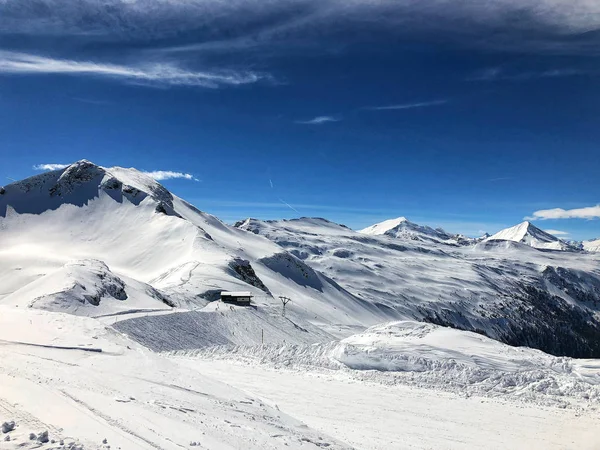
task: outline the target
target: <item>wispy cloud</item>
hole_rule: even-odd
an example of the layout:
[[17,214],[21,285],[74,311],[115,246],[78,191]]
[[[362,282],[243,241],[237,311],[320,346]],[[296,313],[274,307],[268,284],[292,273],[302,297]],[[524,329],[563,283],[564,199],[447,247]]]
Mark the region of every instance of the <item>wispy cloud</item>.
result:
[[378,111],[403,110],[430,107],[442,105],[448,103],[448,99],[441,99],[439,100],[430,101],[424,102],[419,102],[398,104],[382,106],[376,106],[364,107],[363,110]]
[[148,171],[142,172],[145,174],[158,181],[173,179],[183,179],[195,181],[201,181],[195,177],[191,174],[187,173],[170,171],[165,171],[159,170],[161,171]]
[[557,236],[565,236],[571,234],[568,232],[563,231],[550,229],[548,230],[543,230],[547,233]]
[[39,171],[50,171],[63,169],[69,166],[69,164],[47,163],[45,164],[38,164],[33,166],[33,169]]
[[536,220],[559,219],[595,219],[600,218],[600,205],[566,210],[561,208],[557,208],[535,211],[531,217],[526,217],[525,220]]
[[563,68],[558,68],[542,70],[528,70],[508,69],[497,67],[482,69],[466,79],[469,81],[516,81],[514,82],[532,80],[542,78],[558,78],[578,76],[585,76],[600,75],[600,69],[593,70],[589,69]]
[[505,181],[513,179],[513,177],[508,176],[506,177],[499,177],[488,179],[489,182],[494,182]]
[[338,122],[342,119],[331,116],[318,116],[308,120],[299,120],[295,121],[296,124],[313,125],[320,125],[331,122]]
[[268,77],[267,75],[254,72],[218,71],[196,71],[183,69],[171,63],[164,63],[142,64],[135,66],[109,64],[63,59],[55,59],[37,55],[0,50],[0,73],[7,74],[54,74],[95,76],[150,84],[155,83],[159,84],[195,86],[210,88],[216,88],[227,85],[239,85],[257,82]]

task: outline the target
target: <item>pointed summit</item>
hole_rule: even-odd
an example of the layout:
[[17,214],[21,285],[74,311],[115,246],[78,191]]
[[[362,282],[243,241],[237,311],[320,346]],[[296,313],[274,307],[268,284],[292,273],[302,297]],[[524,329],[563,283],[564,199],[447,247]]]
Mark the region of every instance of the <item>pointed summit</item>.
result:
[[555,250],[569,250],[573,249],[570,245],[556,237],[540,229],[527,220],[517,225],[502,230],[486,239],[486,241],[499,240],[518,242],[538,249]]
[[396,228],[402,224],[410,222],[404,217],[398,217],[400,218],[386,220],[382,222],[375,224],[364,229],[359,231],[359,232],[363,234],[376,235],[382,235]]

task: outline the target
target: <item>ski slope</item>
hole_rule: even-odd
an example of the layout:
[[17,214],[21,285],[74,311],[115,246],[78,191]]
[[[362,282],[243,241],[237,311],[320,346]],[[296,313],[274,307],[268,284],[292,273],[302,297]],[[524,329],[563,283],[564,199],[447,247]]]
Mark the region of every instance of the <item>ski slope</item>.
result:
[[211,348],[193,351],[181,351],[171,354],[174,360],[201,373],[213,375],[278,406],[282,410],[300,418],[312,427],[361,449],[380,450],[391,448],[408,449],[542,448],[546,449],[595,448],[600,444],[600,438],[595,431],[600,425],[600,360],[580,360],[553,357],[537,350],[511,347],[477,334],[416,322],[403,321],[379,325],[345,339],[325,344]]
[[0,308],[0,422],[15,422],[16,428],[8,433],[0,433],[0,449],[29,449],[40,448],[40,442],[28,439],[31,432],[37,437],[47,430],[50,441],[41,448],[102,449],[110,448],[134,450],[195,448],[222,450],[244,449],[319,448],[346,449],[350,446],[313,429],[253,396],[225,384],[216,377],[208,377],[141,347],[95,319],[32,309],[23,310],[4,306]]

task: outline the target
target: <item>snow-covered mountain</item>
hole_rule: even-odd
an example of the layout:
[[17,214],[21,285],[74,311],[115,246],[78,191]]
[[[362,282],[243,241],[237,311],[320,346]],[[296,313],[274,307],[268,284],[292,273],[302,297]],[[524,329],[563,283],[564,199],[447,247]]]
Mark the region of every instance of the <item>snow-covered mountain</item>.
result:
[[269,238],[316,270],[320,271],[357,296],[388,311],[389,317],[425,321],[478,332],[510,344],[534,347],[551,353],[583,356],[600,355],[600,275],[597,254],[577,252],[544,252],[521,243],[508,240],[487,240],[471,246],[453,246],[433,241],[391,239],[386,235],[366,235],[325,220],[301,218],[292,220],[268,221],[249,219],[237,224],[238,228]]
[[432,242],[443,243],[451,245],[471,245],[480,241],[481,239],[467,237],[461,234],[452,234],[447,232],[441,228],[434,228],[424,225],[420,225],[410,221],[404,217],[400,217],[395,219],[390,219],[370,226],[359,231],[359,233],[375,236],[386,236],[399,239],[427,242]]
[[428,226],[419,225],[410,221],[404,217],[387,220],[373,225],[359,231],[360,233],[374,236],[383,235],[391,237],[418,240],[429,240],[443,241],[451,239],[451,235],[447,233],[441,228],[435,229]]
[[525,244],[535,248],[549,250],[575,250],[575,247],[552,235],[540,229],[528,221],[526,221],[512,227],[502,230],[486,239],[487,241],[500,240],[517,242]]
[[252,291],[258,304],[279,307],[278,295],[286,295],[294,299],[289,312],[310,310],[313,322],[358,326],[378,323],[386,317],[386,312],[358,298],[269,240],[226,225],[215,217],[202,212],[171,193],[153,179],[134,169],[104,168],[84,160],[61,170],[45,173],[5,186],[0,195],[0,304],[26,306],[81,315],[97,316],[137,311],[169,310],[173,307],[203,307],[223,290]]
[[583,241],[582,244],[583,248],[587,251],[592,252],[600,252],[600,238],[598,239]]
[[[266,222],[250,219],[231,227],[172,194],[161,185],[136,169],[104,168],[82,160],[62,170],[45,173],[1,188],[0,202],[0,304],[65,312],[92,317],[113,316],[125,319],[140,312],[157,313],[186,309],[200,309],[199,315],[186,313],[144,321],[122,323],[123,330],[132,335],[144,336],[159,328],[173,331],[156,333],[155,348],[188,346],[189,326],[203,328],[206,342],[238,343],[240,323],[245,323],[247,339],[260,343],[263,330],[270,330],[267,339],[304,343],[314,342],[390,320],[421,320],[479,332],[511,344],[533,346],[555,354],[583,356],[600,355],[600,275],[597,270],[598,254],[582,252],[542,252],[523,243],[490,238],[475,245],[459,245],[446,233],[399,219],[371,228],[368,235],[319,218]],[[255,314],[217,311],[212,303],[223,289],[251,291],[261,309]],[[294,299],[287,309],[292,322],[271,319],[280,312],[279,294]],[[522,236],[549,239],[529,225]]]

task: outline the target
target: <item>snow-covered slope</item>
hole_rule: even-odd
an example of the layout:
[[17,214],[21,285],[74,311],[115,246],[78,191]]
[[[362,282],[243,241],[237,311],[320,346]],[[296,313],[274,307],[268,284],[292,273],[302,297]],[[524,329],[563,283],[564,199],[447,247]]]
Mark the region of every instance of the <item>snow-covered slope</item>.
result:
[[398,240],[383,236],[365,235],[321,219],[302,219],[278,221],[262,221],[249,219],[238,224],[240,228],[271,239],[315,269],[324,273],[358,297],[388,311],[390,319],[421,320],[484,333],[488,336],[510,344],[531,346],[554,354],[587,357],[600,355],[600,275],[598,254],[578,252],[544,252],[518,242],[499,240],[488,240],[472,246],[455,246],[429,241]]
[[279,305],[278,294],[293,298],[289,310],[305,314],[308,310],[312,321],[329,325],[336,324],[362,326],[378,323],[386,316],[377,307],[350,294],[346,290],[268,240],[226,225],[215,217],[202,212],[171,193],[153,179],[134,169],[104,168],[82,160],[62,170],[49,172],[5,186],[0,195],[0,304],[26,306],[93,316],[169,308],[173,306],[198,308],[217,298],[221,290],[253,292],[257,304]]
[[[324,433],[314,430],[256,397],[169,360],[138,345],[95,319],[39,310],[0,306],[0,423],[14,423],[14,429],[0,433],[0,448],[9,450],[24,449],[38,449],[105,450],[110,449],[136,450],[197,448],[206,450],[249,449],[262,450],[324,448],[340,450],[351,448]],[[48,442],[43,443],[46,432]]]
[[593,240],[583,241],[582,245],[585,250],[591,252],[600,252],[600,239],[597,239]]
[[517,242],[525,244],[535,248],[549,250],[574,250],[574,247],[554,236],[538,228],[529,222],[525,221],[515,226],[502,230],[486,239],[487,241],[498,240],[503,240]]

